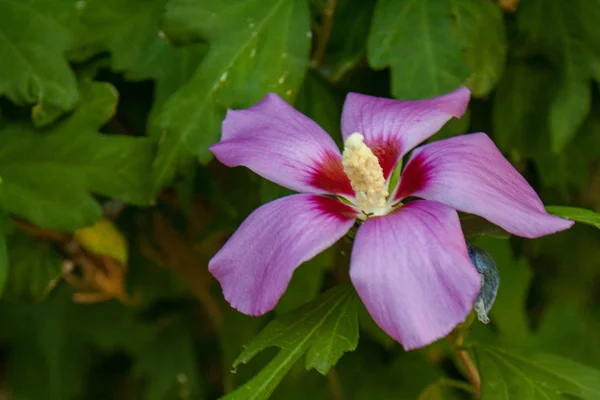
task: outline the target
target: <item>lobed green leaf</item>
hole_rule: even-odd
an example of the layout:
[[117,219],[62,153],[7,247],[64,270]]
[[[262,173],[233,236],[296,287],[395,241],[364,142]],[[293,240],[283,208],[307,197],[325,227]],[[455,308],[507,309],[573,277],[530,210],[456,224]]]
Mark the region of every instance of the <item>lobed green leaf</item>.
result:
[[438,96],[448,92],[465,83],[469,84],[475,96],[484,96],[495,86],[503,71],[506,53],[506,43],[503,19],[497,5],[487,2],[467,0],[380,0],[376,6],[367,45],[367,57],[370,65],[377,69],[391,67],[392,93],[398,99],[414,99]]
[[275,319],[252,340],[234,362],[234,368],[249,361],[258,353],[271,346],[281,347],[279,353],[256,376],[239,388],[224,398],[230,399],[267,399],[290,369],[303,354],[307,352],[305,365],[307,369],[313,368],[325,375],[345,352],[354,350],[358,344],[357,297],[353,289],[348,285],[340,285],[323,294],[313,301],[298,309]]
[[7,124],[0,132],[0,175],[2,179],[0,195],[0,206],[6,211],[44,227],[60,230],[73,230],[92,223],[101,216],[100,207],[90,192],[111,196],[130,203],[145,205],[151,202],[148,172],[155,152],[155,145],[151,139],[99,134],[96,129],[113,114],[117,98],[116,90],[109,84],[93,83],[82,86],[82,103],[73,114],[63,121],[43,132],[36,131],[31,125],[19,123]]
[[33,122],[40,126],[49,124],[64,112],[72,109],[78,101],[77,83],[74,74],[70,68],[64,55],[69,39],[69,32],[49,14],[38,11],[34,3],[17,0],[0,0],[0,71],[0,95],[4,95],[18,105],[34,104],[32,114]]
[[564,399],[563,395],[573,395],[585,400],[592,400],[600,397],[600,371],[588,367],[568,359],[543,353],[516,352],[493,346],[476,345],[475,350],[481,376],[481,400],[508,399]]
[[189,80],[166,100],[163,107],[154,115],[151,124],[151,134],[159,139],[159,151],[153,167],[154,191],[158,190],[168,184],[179,171],[196,156],[203,162],[208,162],[212,156],[208,147],[219,139],[220,127],[227,108],[252,106],[269,92],[275,92],[290,101],[294,99],[307,69],[310,34],[308,8],[305,0],[231,0],[215,2],[211,0],[191,2],[187,0],[171,0],[167,6],[165,28],[166,35],[173,41],[181,43],[205,40],[209,42],[209,50],[205,58]]
[[520,42],[519,54],[530,56],[543,56],[556,67],[557,74],[556,85],[558,89],[551,99],[549,125],[552,151],[560,153],[572,139],[590,111],[591,103],[591,79],[598,77],[600,35],[597,34],[597,22],[600,17],[600,4],[590,0],[575,0],[568,2],[557,0],[534,0],[523,3],[519,11],[517,23]]

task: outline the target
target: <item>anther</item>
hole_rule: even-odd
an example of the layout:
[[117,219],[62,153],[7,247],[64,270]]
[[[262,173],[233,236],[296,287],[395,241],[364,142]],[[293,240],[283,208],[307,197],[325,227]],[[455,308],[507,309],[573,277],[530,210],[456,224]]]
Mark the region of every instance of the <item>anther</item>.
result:
[[377,214],[386,207],[386,200],[389,194],[387,190],[386,183],[382,169],[377,158],[370,149],[364,142],[364,136],[359,133],[354,133],[349,136],[345,142],[345,148],[343,154],[342,164],[345,172],[348,177],[355,192],[358,205],[365,215]]

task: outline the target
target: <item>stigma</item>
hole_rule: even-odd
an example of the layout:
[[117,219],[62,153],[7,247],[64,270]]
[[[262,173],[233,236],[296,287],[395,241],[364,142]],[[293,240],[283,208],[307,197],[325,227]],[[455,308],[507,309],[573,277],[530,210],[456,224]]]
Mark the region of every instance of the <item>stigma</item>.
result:
[[389,194],[387,188],[387,183],[384,177],[382,169],[377,158],[372,151],[364,142],[364,136],[359,133],[353,133],[345,140],[342,161],[343,168],[350,181],[352,187],[355,192],[357,205],[366,216],[377,215],[382,215],[387,213],[387,198]]

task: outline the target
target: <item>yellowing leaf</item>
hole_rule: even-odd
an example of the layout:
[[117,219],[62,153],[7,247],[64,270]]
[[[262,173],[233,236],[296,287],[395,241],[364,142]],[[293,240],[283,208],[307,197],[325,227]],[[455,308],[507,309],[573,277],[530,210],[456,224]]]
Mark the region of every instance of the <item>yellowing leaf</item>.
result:
[[96,254],[107,255],[125,264],[127,263],[128,253],[127,240],[114,224],[109,219],[101,219],[92,226],[79,229],[75,232],[75,238],[80,245],[88,251]]

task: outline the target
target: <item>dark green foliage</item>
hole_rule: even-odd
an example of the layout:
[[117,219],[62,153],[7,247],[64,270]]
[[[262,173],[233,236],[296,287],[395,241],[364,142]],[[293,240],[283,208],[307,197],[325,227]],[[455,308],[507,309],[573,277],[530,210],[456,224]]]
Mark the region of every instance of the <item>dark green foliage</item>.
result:
[[564,398],[561,394],[567,394],[584,399],[592,399],[600,397],[600,372],[570,360],[559,357],[541,353],[529,353],[522,351],[511,351],[501,348],[489,346],[477,346],[476,352],[483,383],[481,394],[482,399],[533,399],[537,398],[558,399]]
[[358,327],[356,303],[358,299],[353,289],[346,285],[340,285],[296,311],[275,319],[257,336],[247,346],[233,364],[234,369],[240,364],[249,362],[256,354],[270,346],[276,346],[282,348],[277,356],[255,377],[234,392],[225,397],[229,399],[266,399],[296,362],[306,353],[305,365],[307,370],[314,368],[322,374],[326,374],[345,352],[354,350],[358,343]]
[[[0,400],[135,400],[238,399],[431,400],[472,398],[475,389],[459,356],[467,350],[481,375],[481,399],[600,399],[600,361],[600,185],[600,2],[591,0],[0,0]],[[450,121],[431,141],[471,132],[485,131],[538,192],[549,213],[582,223],[568,231],[535,240],[518,239],[482,218],[460,214],[466,239],[490,253],[502,280],[488,325],[464,323],[454,334],[423,349],[406,353],[373,322],[348,280],[351,241],[346,238],[299,268],[274,312],[261,317],[247,317],[230,308],[207,268],[208,261],[249,213],[262,204],[292,193],[241,168],[229,169],[215,161],[208,147],[219,140],[226,109],[250,107],[270,91],[278,94],[321,125],[339,145],[341,108],[348,91],[405,100],[441,95],[463,84],[470,88],[473,99],[463,119]],[[75,233],[103,218],[113,222],[116,232],[86,239],[129,250],[126,264],[94,250]]]

